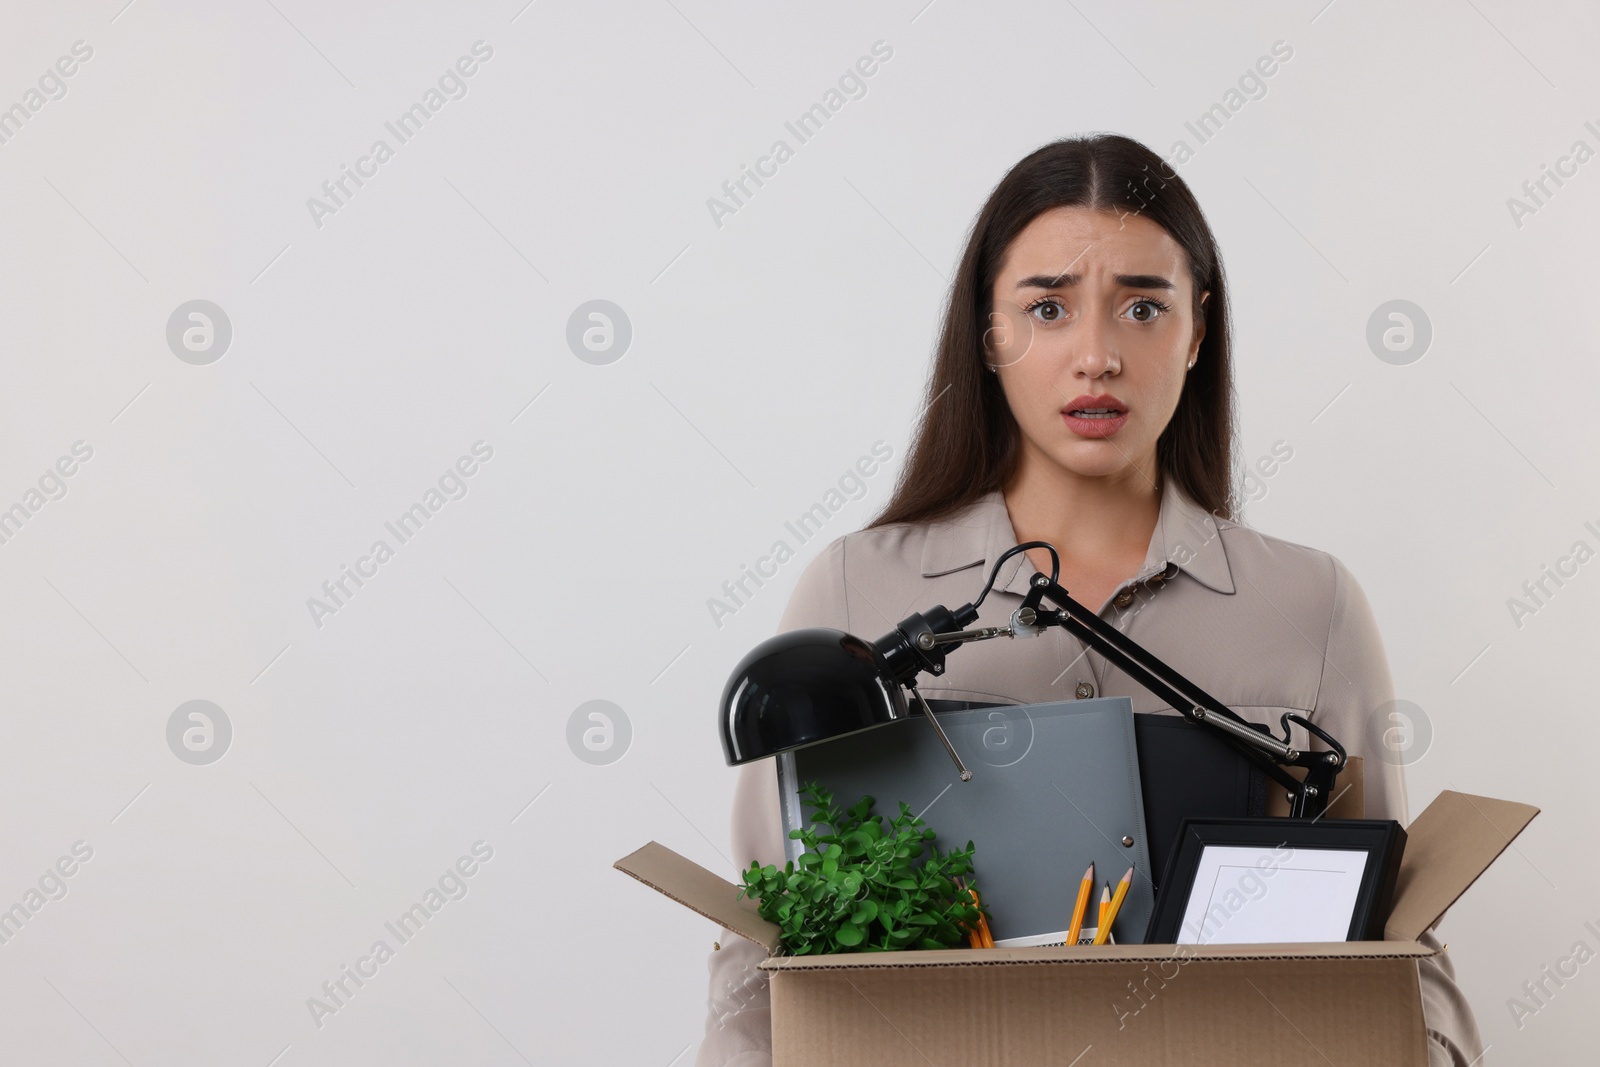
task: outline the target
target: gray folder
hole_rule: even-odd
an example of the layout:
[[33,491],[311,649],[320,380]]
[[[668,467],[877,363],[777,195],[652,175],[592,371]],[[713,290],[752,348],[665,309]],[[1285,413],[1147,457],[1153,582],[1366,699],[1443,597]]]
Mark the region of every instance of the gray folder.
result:
[[[1022,705],[934,712],[973,776],[964,783],[932,727],[922,715],[784,754],[778,764],[780,798],[789,859],[797,860],[802,846],[786,834],[808,823],[814,812],[802,804],[800,786],[815,779],[832,791],[835,807],[848,808],[866,794],[875,797],[873,812],[891,821],[904,802],[936,832],[941,853],[974,842],[975,884],[989,913],[995,940],[1065,933],[1086,865],[1094,862],[1096,885],[1083,925],[1094,928],[1102,884],[1115,885],[1130,865],[1136,870],[1127,896],[1113,924],[1113,939],[1124,944],[1141,941],[1154,901],[1131,702],[1124,697]],[[1060,943],[1047,937],[1035,943]]]

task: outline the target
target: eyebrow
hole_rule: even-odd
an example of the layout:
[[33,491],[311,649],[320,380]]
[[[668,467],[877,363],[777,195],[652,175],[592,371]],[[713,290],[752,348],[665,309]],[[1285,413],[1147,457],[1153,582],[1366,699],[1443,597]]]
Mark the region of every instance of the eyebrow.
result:
[[[1163,276],[1151,274],[1116,274],[1113,279],[1120,287],[1175,290],[1173,283]],[[1018,289],[1033,287],[1046,289],[1072,286],[1081,280],[1081,276],[1068,272],[1053,276],[1036,275],[1023,278],[1016,284]]]

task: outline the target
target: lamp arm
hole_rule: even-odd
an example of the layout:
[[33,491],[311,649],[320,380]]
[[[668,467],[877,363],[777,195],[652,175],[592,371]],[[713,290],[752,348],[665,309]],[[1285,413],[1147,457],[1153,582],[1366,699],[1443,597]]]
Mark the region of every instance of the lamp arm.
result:
[[[1338,775],[1346,763],[1346,750],[1335,738],[1300,715],[1286,712],[1281,719],[1282,739],[1251,723],[1070,596],[1058,583],[1059,561],[1055,548],[1045,542],[1026,542],[1006,551],[994,564],[987,584],[976,601],[951,610],[939,605],[901,620],[894,630],[872,643],[884,661],[887,679],[912,690],[925,716],[929,718],[966,781],[971,777],[914,686],[919,673],[942,675],[948,650],[966,643],[994,638],[1030,636],[1049,626],[1062,626],[1191,721],[1209,728],[1287,790],[1291,818],[1318,818],[1327,811]],[[993,588],[1000,566],[1013,554],[1035,547],[1046,549],[1052,557],[1051,575],[1035,574],[1021,606],[1013,613],[1009,626],[966,629],[978,620],[978,606]],[[1299,725],[1328,745],[1329,752],[1296,749],[1291,742],[1291,723]],[[1301,766],[1306,772],[1302,782],[1284,768]],[[1045,599],[1057,605],[1057,610],[1039,607]]]
[[[1022,609],[1035,609],[1038,624],[1062,626],[1190,720],[1210,727],[1288,791],[1291,818],[1320,817],[1326,810],[1339,772],[1345,766],[1346,752],[1339,742],[1301,716],[1286,712],[1282,719],[1283,740],[1261,731],[1073,598],[1052,578],[1036,573]],[[1289,744],[1289,722],[1298,723],[1330,746],[1328,752],[1301,751]],[[1305,767],[1306,776],[1303,782],[1286,772],[1285,766]],[[1038,601],[1048,599],[1062,610],[1038,612]]]
[[956,766],[961,781],[970,781],[973,773],[966,767],[940,723],[914,683],[909,683],[905,686],[913,695],[924,716],[932,726],[946,751]]

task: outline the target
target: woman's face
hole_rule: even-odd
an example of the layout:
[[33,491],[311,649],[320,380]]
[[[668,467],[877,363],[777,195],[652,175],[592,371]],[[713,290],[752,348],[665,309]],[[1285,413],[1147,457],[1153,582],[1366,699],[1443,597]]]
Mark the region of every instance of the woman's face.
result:
[[1154,483],[1156,441],[1176,409],[1190,362],[1195,359],[1205,328],[1193,315],[1192,283],[1184,250],[1160,225],[1141,216],[1061,206],[1038,215],[1013,241],[998,272],[992,295],[994,309],[986,337],[986,360],[994,367],[1023,438],[1024,463],[1048,462],[1082,477],[1127,476],[1139,470]]

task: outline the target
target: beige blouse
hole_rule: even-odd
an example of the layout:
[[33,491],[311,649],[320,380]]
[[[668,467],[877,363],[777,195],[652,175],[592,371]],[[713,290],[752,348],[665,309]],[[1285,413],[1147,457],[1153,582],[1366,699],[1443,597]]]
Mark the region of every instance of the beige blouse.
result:
[[[1410,822],[1402,767],[1380,747],[1371,718],[1393,695],[1388,663],[1369,602],[1348,570],[1335,557],[1211,516],[1167,481],[1145,562],[1097,613],[1245,718],[1266,723],[1277,735],[1283,711],[1297,711],[1339,740],[1351,755],[1365,757],[1366,816]],[[873,641],[910,613],[940,604],[953,608],[976,599],[996,558],[1017,543],[1002,493],[995,491],[953,517],[932,524],[901,524],[846,534],[830,543],[801,573],[778,629],[827,625]],[[943,677],[918,679],[926,698],[1035,704],[1091,696],[1127,696],[1136,712],[1177,713],[1059,627],[1030,639],[983,642],[952,651]],[[696,1063],[702,1067],[756,1067],[770,1064],[771,1030],[766,974],[754,968],[765,955],[761,948],[726,930],[711,955],[708,1019]],[[1419,961],[1432,1067],[1482,1067],[1482,1044],[1472,1012],[1458,988],[1448,953]],[[731,826],[732,858],[741,867],[786,863],[774,759],[740,767]],[[977,626],[1005,625],[1037,569],[1020,552],[1005,563],[981,609]],[[1306,747],[1305,731],[1295,727],[1295,742]],[[1440,947],[1431,931],[1422,942]]]

